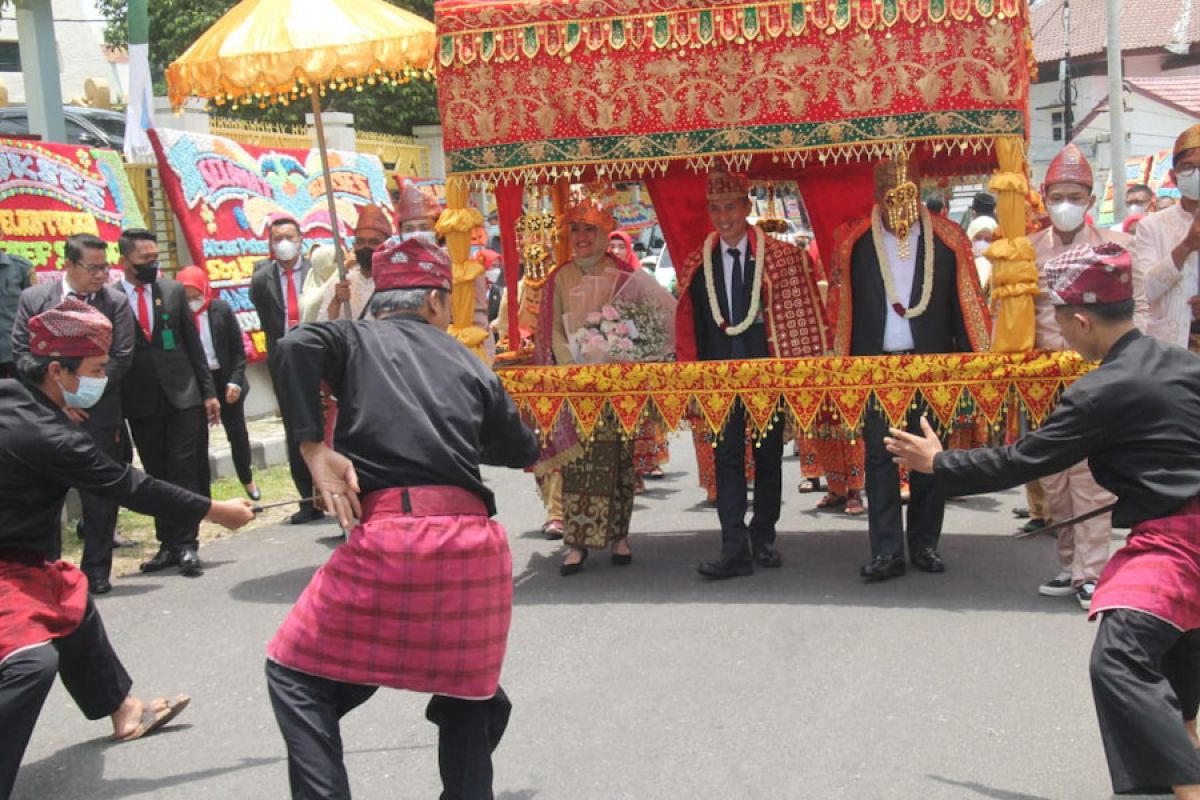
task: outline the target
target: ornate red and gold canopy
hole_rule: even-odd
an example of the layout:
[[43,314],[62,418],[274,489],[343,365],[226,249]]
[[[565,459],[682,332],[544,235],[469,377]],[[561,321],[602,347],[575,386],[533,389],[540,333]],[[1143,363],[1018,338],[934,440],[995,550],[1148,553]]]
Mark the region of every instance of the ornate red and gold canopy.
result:
[[919,146],[921,160],[943,172],[984,173],[996,165],[992,144],[1001,137],[1024,139],[1031,56],[1026,4],[1023,0],[824,0],[817,2],[750,2],[730,0],[515,0],[509,2],[444,1],[437,5],[439,90],[449,172],[498,182],[661,174],[673,168],[706,169],[717,160],[755,174],[790,173],[799,168],[875,158],[899,141]]

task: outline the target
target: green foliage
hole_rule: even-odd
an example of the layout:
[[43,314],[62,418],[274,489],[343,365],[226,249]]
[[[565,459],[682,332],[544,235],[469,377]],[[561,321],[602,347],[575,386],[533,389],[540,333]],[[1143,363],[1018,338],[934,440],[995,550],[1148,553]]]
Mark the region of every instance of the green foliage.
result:
[[[328,92],[323,102],[323,109],[354,113],[358,130],[402,134],[410,134],[413,125],[438,123],[436,90],[432,82],[415,81],[401,86],[365,86],[362,91]],[[149,7],[150,68],[155,84],[155,94],[166,95],[165,74],[166,66],[176,59],[205,31],[236,4],[237,0],[150,0]],[[307,101],[288,106],[270,105],[265,108],[243,107],[235,111],[226,106],[219,109],[221,115],[265,122],[303,125],[305,114],[312,111]],[[105,33],[106,43],[117,48],[127,45],[127,0],[95,0],[97,8],[108,22]],[[392,4],[411,11],[427,19],[433,19],[433,0],[386,0]]]

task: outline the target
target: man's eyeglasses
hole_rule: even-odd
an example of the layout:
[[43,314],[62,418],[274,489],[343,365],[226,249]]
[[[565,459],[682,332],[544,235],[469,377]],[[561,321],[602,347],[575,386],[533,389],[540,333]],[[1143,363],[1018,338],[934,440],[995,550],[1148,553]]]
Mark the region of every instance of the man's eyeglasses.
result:
[[91,266],[77,262],[71,262],[74,266],[86,271],[93,276],[97,276],[108,273],[110,268],[107,264]]

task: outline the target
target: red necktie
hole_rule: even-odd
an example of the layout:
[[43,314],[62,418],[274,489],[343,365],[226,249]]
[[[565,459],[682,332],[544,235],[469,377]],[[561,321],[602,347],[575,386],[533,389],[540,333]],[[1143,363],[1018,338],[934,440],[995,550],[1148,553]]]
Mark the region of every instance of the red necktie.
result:
[[297,291],[294,278],[294,270],[285,270],[285,274],[287,282],[287,328],[291,328],[299,324],[300,320]]
[[138,296],[138,320],[141,327],[147,340],[152,340],[152,330],[150,324],[150,314],[148,302],[146,296],[146,290],[145,286],[140,286],[135,288]]

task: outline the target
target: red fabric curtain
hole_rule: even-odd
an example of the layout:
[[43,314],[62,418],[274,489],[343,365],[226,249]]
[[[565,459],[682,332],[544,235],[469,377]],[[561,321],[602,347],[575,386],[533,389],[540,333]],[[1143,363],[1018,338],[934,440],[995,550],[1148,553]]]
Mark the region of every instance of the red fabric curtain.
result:
[[703,245],[704,239],[712,229],[706,202],[707,174],[693,174],[689,171],[658,178],[647,178],[644,182],[650,194],[662,232],[676,270],[680,270],[691,253]]
[[823,258],[825,271],[829,273],[836,244],[833,239],[834,230],[841,224],[868,214],[873,204],[873,164],[869,162],[853,162],[849,164],[812,168],[795,176],[798,188],[809,216],[819,251]]
[[520,344],[519,317],[520,258],[516,233],[516,224],[523,211],[523,199],[524,185],[515,182],[498,185],[493,189],[497,204],[504,268],[508,298],[507,310],[508,314],[507,326],[509,346],[515,350]]

